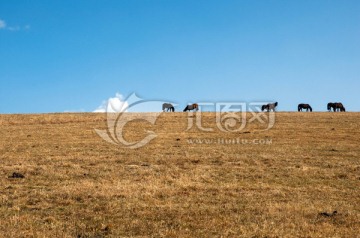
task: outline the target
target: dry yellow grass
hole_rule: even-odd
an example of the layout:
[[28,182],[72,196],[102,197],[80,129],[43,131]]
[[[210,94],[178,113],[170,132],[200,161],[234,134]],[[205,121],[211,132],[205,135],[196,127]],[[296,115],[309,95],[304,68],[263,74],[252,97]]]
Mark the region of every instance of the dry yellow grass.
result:
[[[154,127],[141,121],[128,124],[124,136],[129,140],[143,138],[145,129],[155,131],[159,136],[141,149],[132,150],[105,142],[95,133],[94,128],[106,129],[106,114],[80,114],[14,115],[0,115],[0,236],[7,237],[193,237],[359,237],[360,221],[360,113],[277,113],[275,127],[268,131],[259,131],[260,125],[252,123],[240,133],[203,132],[193,128],[187,132],[187,113],[172,113],[162,114]],[[188,139],[222,139],[263,139],[272,140],[272,144],[189,144]],[[204,126],[214,127],[214,113],[204,113]],[[320,212],[331,212],[337,210],[338,214],[331,217],[318,216]],[[13,172],[22,173],[26,178],[9,178]]]

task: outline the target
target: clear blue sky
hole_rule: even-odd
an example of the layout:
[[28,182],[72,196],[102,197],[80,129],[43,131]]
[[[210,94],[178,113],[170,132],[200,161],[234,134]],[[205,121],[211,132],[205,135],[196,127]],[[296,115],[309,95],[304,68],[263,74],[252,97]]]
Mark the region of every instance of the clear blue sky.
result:
[[134,91],[145,100],[157,99],[178,103],[181,110],[187,102],[212,101],[279,101],[279,110],[295,110],[299,102],[311,103],[315,110],[325,110],[328,101],[342,101],[349,111],[360,111],[360,0],[303,0],[299,1],[243,0],[228,1],[198,0],[117,0],[111,1],[89,0],[37,0],[29,1],[12,0],[0,2],[0,113],[37,113],[75,111],[93,111],[105,100],[119,93],[126,96]]

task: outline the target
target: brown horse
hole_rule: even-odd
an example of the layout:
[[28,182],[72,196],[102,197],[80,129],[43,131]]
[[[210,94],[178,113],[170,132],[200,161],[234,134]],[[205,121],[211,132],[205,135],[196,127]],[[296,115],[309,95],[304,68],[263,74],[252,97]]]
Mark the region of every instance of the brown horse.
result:
[[334,112],[338,111],[343,112],[347,111],[346,110],[342,103],[340,102],[338,102],[332,103],[331,102],[327,104],[327,107],[328,111],[331,111],[332,108]]
[[186,111],[196,110],[197,112],[199,109],[198,104],[194,103],[195,104],[187,105],[183,111],[185,112]]
[[275,108],[278,106],[278,102],[274,102],[276,103],[270,103],[262,106],[261,110],[263,110],[261,111],[267,110],[268,112],[272,110],[275,112]]
[[312,111],[312,107],[308,104],[302,104],[304,103],[298,105],[298,110],[299,112],[303,110],[304,109],[306,109],[306,111],[309,111],[309,109],[311,113]]
[[165,113],[165,109],[167,111],[174,112],[175,110],[173,105],[169,103],[165,103],[162,105],[162,109]]

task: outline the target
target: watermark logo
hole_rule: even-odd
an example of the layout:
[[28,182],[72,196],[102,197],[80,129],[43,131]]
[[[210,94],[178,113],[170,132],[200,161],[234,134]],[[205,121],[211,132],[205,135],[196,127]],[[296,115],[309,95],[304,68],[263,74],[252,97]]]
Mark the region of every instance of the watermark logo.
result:
[[[188,123],[186,132],[195,126],[202,132],[212,132],[216,130],[226,133],[234,133],[242,131],[246,127],[248,123],[257,123],[261,125],[258,130],[269,130],[275,125],[275,111],[263,112],[260,107],[267,103],[257,102],[248,103],[240,102],[220,102],[214,103],[204,102],[198,104],[199,111],[189,111],[187,119]],[[141,148],[157,137],[157,134],[153,131],[146,131],[146,136],[138,141],[128,141],[124,138],[125,127],[129,122],[143,120],[148,122],[154,126],[157,119],[163,111],[147,113],[134,113],[137,112],[142,112],[147,109],[160,110],[165,102],[163,101],[150,101],[144,100],[138,97],[134,93],[120,104],[113,105],[112,101],[108,100],[106,109],[107,115],[107,130],[101,130],[95,129],[98,135],[106,141],[110,143],[123,146],[132,149]],[[213,122],[217,125],[206,128],[202,121],[202,107],[212,107],[215,112],[215,119]],[[214,141],[210,143],[221,144],[222,143]],[[240,143],[237,139],[236,144]]]
[[187,139],[188,144],[192,144],[199,145],[203,144],[207,145],[211,145],[215,144],[220,145],[236,145],[234,144],[241,145],[270,145],[273,143],[272,138],[268,138],[258,139],[260,138],[254,139],[249,139],[237,137],[238,138],[193,138]]
[[146,137],[139,141],[134,142],[130,142],[124,139],[124,128],[126,124],[132,121],[139,120],[144,120],[154,125],[157,119],[162,112],[146,113],[128,113],[129,111],[134,112],[143,111],[144,108],[160,108],[164,102],[160,101],[146,101],[138,97],[134,93],[128,97],[118,108],[114,108],[110,101],[108,102],[107,109],[107,130],[101,130],[95,129],[98,135],[106,141],[113,144],[122,145],[130,149],[134,149],[142,147],[147,144],[152,140],[157,137],[156,133],[152,131],[147,131]]
[[199,111],[195,112],[188,112],[188,125],[186,131],[187,131],[194,127],[194,125],[201,131],[210,132],[215,130],[212,128],[204,128],[202,121],[202,107],[211,107],[215,109],[215,113],[216,115],[215,120],[217,129],[223,132],[239,132],[246,128],[247,123],[258,123],[267,127],[261,127],[264,129],[258,129],[263,131],[270,130],[275,124],[275,112],[273,111],[265,112],[261,110],[261,106],[268,103],[262,102],[253,102],[249,103],[239,102],[219,102],[217,103],[198,103],[199,107]]
[[238,132],[244,129],[246,125],[246,103],[240,103],[233,102],[229,103],[216,103],[216,122],[217,128],[223,132]]

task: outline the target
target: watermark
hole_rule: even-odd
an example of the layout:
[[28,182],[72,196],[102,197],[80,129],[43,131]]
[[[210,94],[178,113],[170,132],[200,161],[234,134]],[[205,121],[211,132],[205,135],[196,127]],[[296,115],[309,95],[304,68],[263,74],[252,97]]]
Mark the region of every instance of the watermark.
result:
[[[202,103],[198,103],[200,110],[193,112],[189,111],[187,131],[194,127],[194,124],[201,131],[207,132],[211,132],[216,129],[210,128],[204,128],[202,121],[202,112],[201,110],[202,106],[207,107],[214,107],[216,116],[215,119],[217,129],[223,132],[229,133],[234,132],[239,132],[246,128],[247,123],[253,123],[257,122],[266,126],[266,127],[260,130],[264,131],[269,130],[275,125],[275,111],[264,112],[261,109],[263,105],[268,104],[265,102],[253,102],[249,103],[239,102],[221,102],[213,103],[206,102]],[[250,114],[250,117],[247,115]]]
[[[265,112],[261,111],[261,107],[267,102],[253,102],[249,103],[241,102],[203,102],[198,104],[198,110],[188,112],[186,132],[195,127],[203,132],[212,132],[216,130],[225,133],[236,133],[245,129],[248,123],[257,123],[263,125],[261,131],[270,130],[275,124],[275,111]],[[163,101],[144,100],[132,94],[125,100],[123,104],[119,106],[114,111],[114,107],[109,101],[107,107],[107,130],[101,130],[95,129],[98,135],[106,141],[110,143],[123,146],[132,149],[141,148],[157,137],[156,131],[146,131],[147,135],[139,141],[133,142],[127,141],[124,137],[124,128],[128,122],[138,120],[144,120],[154,125],[158,117],[163,113],[162,105],[167,102]],[[215,121],[216,127],[205,127],[202,118],[202,107],[212,107],[215,112]],[[263,139],[247,140],[236,138],[234,144],[263,144]],[[144,108],[158,108],[160,112],[144,113],[128,113],[128,111],[135,112],[143,111]],[[217,140],[209,140],[213,144],[227,144],[227,139]],[[206,143],[207,139],[200,140],[194,143],[199,144]],[[192,142],[188,141],[189,144],[193,144]]]
[[162,112],[148,113],[128,113],[129,110],[134,111],[134,112],[139,111],[143,108],[161,108],[163,101],[147,101],[137,97],[135,93],[131,94],[121,106],[114,113],[114,109],[110,102],[108,102],[107,109],[107,130],[101,130],[95,129],[98,135],[108,142],[113,144],[122,145],[130,149],[134,149],[142,147],[147,144],[152,140],[158,136],[154,131],[147,131],[146,137],[139,141],[135,142],[128,142],[124,137],[124,128],[126,124],[132,121],[139,120],[144,120],[154,125],[157,119]]
[[216,144],[221,145],[271,145],[272,143],[272,138],[256,139],[249,139],[241,138],[237,137],[239,138],[201,138],[187,139],[188,144],[192,144],[199,145],[203,144],[208,145]]

